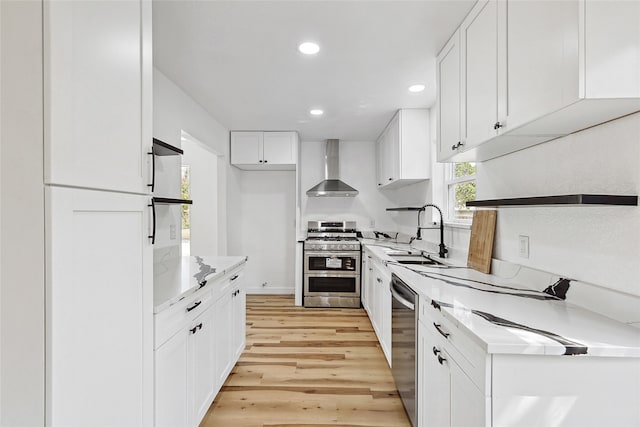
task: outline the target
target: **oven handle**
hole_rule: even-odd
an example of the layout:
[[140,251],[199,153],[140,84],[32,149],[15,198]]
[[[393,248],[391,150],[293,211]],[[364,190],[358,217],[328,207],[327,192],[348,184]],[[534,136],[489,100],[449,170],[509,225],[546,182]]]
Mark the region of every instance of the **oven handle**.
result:
[[393,297],[404,306],[409,309],[413,311],[415,310],[415,305],[405,299],[396,291],[391,286],[390,290]]
[[346,252],[322,251],[318,252],[305,251],[304,254],[305,257],[310,256],[326,257],[348,257],[359,258],[360,256],[359,252],[356,251]]

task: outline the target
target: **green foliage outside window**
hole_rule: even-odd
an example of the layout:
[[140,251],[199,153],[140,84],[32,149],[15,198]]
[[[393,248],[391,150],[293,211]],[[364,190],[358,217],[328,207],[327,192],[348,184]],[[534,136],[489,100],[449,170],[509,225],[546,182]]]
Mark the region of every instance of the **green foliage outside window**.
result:
[[[181,183],[181,197],[184,199],[190,199],[190,171],[189,166],[182,166]],[[182,219],[182,229],[184,230],[190,228],[190,214],[189,205],[183,204],[181,207],[182,211],[181,215]]]
[[[456,213],[456,217],[460,219],[469,218],[471,214],[471,210],[466,207],[466,202],[471,201],[476,199],[476,182],[475,181],[463,182],[455,185],[455,205],[454,209]],[[461,178],[466,176],[475,175],[476,171],[475,163],[465,162],[463,163],[456,163],[454,170],[454,178]]]

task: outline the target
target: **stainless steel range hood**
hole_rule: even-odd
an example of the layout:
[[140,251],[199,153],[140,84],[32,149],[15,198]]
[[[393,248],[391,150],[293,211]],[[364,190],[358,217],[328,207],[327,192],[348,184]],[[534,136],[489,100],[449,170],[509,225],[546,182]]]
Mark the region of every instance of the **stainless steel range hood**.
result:
[[351,197],[355,196],[360,192],[339,179],[339,139],[326,139],[325,162],[325,179],[307,191],[306,194],[311,197]]

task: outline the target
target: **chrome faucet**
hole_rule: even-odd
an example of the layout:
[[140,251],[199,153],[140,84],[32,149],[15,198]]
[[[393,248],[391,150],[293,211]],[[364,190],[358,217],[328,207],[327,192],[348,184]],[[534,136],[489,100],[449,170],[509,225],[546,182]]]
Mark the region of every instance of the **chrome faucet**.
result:
[[445,258],[448,251],[444,243],[444,227],[443,216],[442,212],[440,208],[434,204],[426,204],[418,210],[418,218],[417,231],[416,235],[415,240],[422,240],[421,233],[421,229],[429,229],[432,227],[421,227],[420,220],[420,214],[425,211],[427,207],[431,207],[435,208],[438,212],[440,216],[440,233],[439,256],[441,258]]

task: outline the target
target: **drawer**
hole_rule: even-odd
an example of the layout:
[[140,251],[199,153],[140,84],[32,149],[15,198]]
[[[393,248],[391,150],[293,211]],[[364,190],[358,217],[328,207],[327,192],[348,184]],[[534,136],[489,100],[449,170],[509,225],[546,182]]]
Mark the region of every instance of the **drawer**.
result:
[[237,286],[241,286],[244,273],[243,272],[244,265],[243,265],[227,273],[220,278],[210,283],[210,288],[213,293],[214,300],[217,300],[223,296],[233,287]]
[[199,290],[170,307],[154,316],[155,344],[156,349],[160,346],[178,331],[190,323],[197,316],[213,303],[212,293],[211,289],[204,288]]
[[434,307],[430,304],[423,304],[421,308],[420,317],[423,326],[432,330],[438,338],[438,342],[455,361],[458,365],[465,373],[486,396],[490,395],[490,386],[491,382],[488,379],[491,374],[490,356],[476,343],[469,337],[467,332],[458,328],[456,323],[438,309]]

